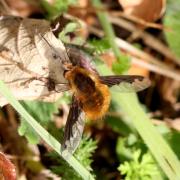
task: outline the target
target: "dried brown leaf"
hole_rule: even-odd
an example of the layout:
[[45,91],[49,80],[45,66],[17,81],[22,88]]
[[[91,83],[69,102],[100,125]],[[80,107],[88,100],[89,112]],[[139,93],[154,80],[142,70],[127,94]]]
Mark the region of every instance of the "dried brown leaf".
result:
[[16,178],[16,173],[14,164],[12,164],[10,160],[1,152],[0,153],[0,179],[9,180],[15,180]]
[[165,9],[166,1],[166,0],[131,0],[119,0],[119,2],[123,8],[123,9],[126,14],[134,16],[144,20],[148,22],[153,22],[160,18]]
[[32,13],[36,13],[40,12],[40,6],[38,1],[33,0],[29,1],[19,0],[6,0],[6,1],[8,5],[11,10],[11,14],[16,15],[23,17],[26,17],[32,14]]
[[[50,91],[47,86],[53,83],[57,85],[58,90],[63,90],[66,86],[67,81],[64,79],[63,72],[62,62],[70,62],[64,47],[60,40],[57,40],[51,31],[50,26],[48,22],[44,20],[30,19],[23,19],[19,17],[7,16],[0,16],[0,21],[0,79],[7,83],[7,84],[17,99],[29,100],[38,99],[36,100],[53,101],[61,94]],[[0,105],[4,105],[6,102],[4,98],[0,96]]]

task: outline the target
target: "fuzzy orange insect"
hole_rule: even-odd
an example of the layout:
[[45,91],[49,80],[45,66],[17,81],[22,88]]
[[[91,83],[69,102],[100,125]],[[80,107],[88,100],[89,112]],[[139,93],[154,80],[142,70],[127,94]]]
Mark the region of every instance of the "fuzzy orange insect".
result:
[[69,81],[70,87],[70,88],[79,102],[81,103],[80,105],[88,118],[94,120],[98,119],[104,116],[107,111],[109,107],[110,101],[110,94],[109,89],[107,85],[101,83],[97,75],[96,74],[82,68],[75,66],[76,67],[72,67],[72,69],[65,74],[65,78]]
[[130,92],[136,92],[142,90],[146,88],[150,85],[149,81],[145,78],[141,76],[118,75],[108,76],[100,76],[96,69],[92,65],[90,60],[86,54],[76,48],[68,47],[70,49],[67,51],[71,63],[67,63],[63,64],[65,70],[64,75],[68,82],[69,90],[71,90],[73,94],[72,102],[65,127],[64,135],[62,143],[62,151],[66,150],[71,153],[75,151],[79,144],[81,139],[85,123],[84,120],[85,116],[90,119],[94,120],[102,118],[108,110],[110,103],[110,95],[109,88],[113,86],[122,93],[124,88]]

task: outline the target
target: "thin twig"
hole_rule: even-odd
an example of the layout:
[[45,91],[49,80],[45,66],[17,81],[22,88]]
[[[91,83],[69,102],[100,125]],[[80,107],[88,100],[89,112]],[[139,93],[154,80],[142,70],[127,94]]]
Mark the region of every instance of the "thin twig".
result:
[[149,27],[162,30],[163,29],[167,29],[167,28],[160,24],[151,22],[144,21],[144,20],[134,16],[125,14],[123,11],[118,11],[110,10],[105,7],[94,7],[90,6],[82,7],[77,5],[73,5],[72,8],[74,8],[75,11],[84,11],[90,14],[95,13],[99,13],[100,11],[100,13],[104,12],[108,13],[113,16],[118,17],[116,16],[121,17],[122,17],[127,19],[133,22],[137,23],[146,27]]
[[139,34],[138,34],[144,41],[147,45],[159,52],[168,58],[173,61],[178,65],[180,65],[180,59],[175,56],[170,50],[170,49],[161,42],[156,38],[149,34],[139,29],[131,23],[121,18],[117,18],[115,17],[109,16],[109,20],[114,24],[116,25],[124,28],[131,32],[139,32]]
[[149,63],[144,61],[141,59],[133,57],[132,59],[132,63],[139,66],[147,69],[151,71],[162,75],[165,76],[169,77],[176,80],[180,81],[180,75],[176,73],[175,73],[172,71],[165,69],[159,67],[159,66],[152,64]]
[[115,17],[122,17],[127,19],[133,22],[137,23],[146,27],[149,27],[162,30],[163,29],[167,29],[167,28],[160,24],[148,22],[138,17],[132,16],[134,15],[125,14],[124,12],[118,11],[110,11],[110,14]]
[[9,15],[10,15],[12,10],[10,9],[6,1],[4,0],[0,0],[0,14],[6,15],[4,14]]

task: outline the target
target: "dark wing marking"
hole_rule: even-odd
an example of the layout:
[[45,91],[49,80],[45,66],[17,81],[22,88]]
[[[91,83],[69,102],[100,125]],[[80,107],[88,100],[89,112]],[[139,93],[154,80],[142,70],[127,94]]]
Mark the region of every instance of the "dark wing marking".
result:
[[65,45],[67,52],[68,56],[71,62],[74,66],[79,66],[96,74],[98,74],[97,70],[96,69],[94,64],[93,63],[91,56],[86,53],[80,49],[82,49],[83,48],[79,48],[73,45],[69,45],[67,44]]
[[116,91],[123,92],[136,92],[141,91],[145,89],[151,85],[150,80],[142,76],[134,75],[113,75],[111,76],[100,76],[100,81],[104,84],[109,85],[107,86],[112,87],[111,89]]
[[64,138],[63,136],[62,147],[61,152],[64,153],[62,152],[66,150],[70,153],[73,154],[73,153],[77,148],[81,140],[82,135],[84,128],[84,123],[85,125],[84,119],[85,115],[82,111],[79,105],[79,103],[73,95],[72,101],[72,105],[71,103],[70,109],[67,120],[65,127]]

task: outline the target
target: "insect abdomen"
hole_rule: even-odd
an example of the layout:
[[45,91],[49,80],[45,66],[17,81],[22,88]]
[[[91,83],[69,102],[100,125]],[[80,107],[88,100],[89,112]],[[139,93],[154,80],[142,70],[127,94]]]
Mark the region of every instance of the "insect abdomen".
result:
[[109,107],[110,101],[110,95],[108,87],[106,85],[100,84],[100,85],[96,87],[96,89],[92,95],[89,94],[84,100],[82,100],[82,107],[86,114],[88,118],[93,120],[101,118],[105,115]]
[[98,119],[104,116],[108,109],[110,102],[110,95],[109,91],[108,86],[101,83],[97,75],[94,74],[82,68],[76,67],[73,68],[73,69],[66,73],[66,79],[68,79],[72,90],[75,94],[76,98],[80,101],[82,108],[86,114],[86,116],[90,119]]

